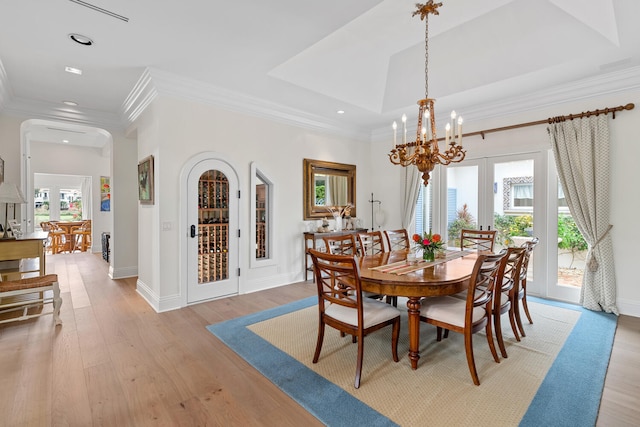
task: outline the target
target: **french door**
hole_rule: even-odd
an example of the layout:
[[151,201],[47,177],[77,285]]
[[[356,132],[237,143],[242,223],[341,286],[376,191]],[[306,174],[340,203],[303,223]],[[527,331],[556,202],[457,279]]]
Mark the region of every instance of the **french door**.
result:
[[566,286],[558,281],[558,247],[557,243],[558,197],[556,175],[553,160],[547,152],[531,153],[466,160],[460,164],[450,165],[445,168],[440,185],[440,199],[443,207],[440,217],[440,230],[447,230],[447,241],[449,246],[459,246],[459,234],[461,227],[497,231],[495,251],[511,245],[518,246],[535,235],[541,239],[529,264],[528,289],[530,293],[576,302],[579,297],[579,288]]

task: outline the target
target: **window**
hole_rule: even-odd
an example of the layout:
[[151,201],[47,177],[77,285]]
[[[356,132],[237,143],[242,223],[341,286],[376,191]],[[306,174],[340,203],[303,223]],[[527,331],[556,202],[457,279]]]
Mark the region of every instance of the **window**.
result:
[[515,213],[529,212],[533,210],[534,197],[533,176],[523,176],[519,177],[508,177],[503,179],[503,209],[505,213]]

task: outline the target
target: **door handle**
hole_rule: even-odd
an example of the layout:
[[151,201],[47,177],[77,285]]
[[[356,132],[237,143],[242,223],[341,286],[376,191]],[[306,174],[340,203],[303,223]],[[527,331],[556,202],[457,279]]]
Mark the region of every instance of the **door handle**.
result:
[[199,233],[196,233],[196,225],[191,225],[190,228],[190,237],[193,238],[200,235]]

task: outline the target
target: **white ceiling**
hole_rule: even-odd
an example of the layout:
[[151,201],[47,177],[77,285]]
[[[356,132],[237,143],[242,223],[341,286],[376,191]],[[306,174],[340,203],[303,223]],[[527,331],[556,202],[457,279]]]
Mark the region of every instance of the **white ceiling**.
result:
[[[373,136],[390,131],[390,123],[405,111],[410,117],[417,112],[416,101],[424,96],[424,23],[412,15],[416,0],[324,0],[320,2],[293,0],[249,0],[239,1],[193,0],[91,0],[90,4],[129,18],[126,22],[69,0],[0,0],[0,110],[41,119],[62,118],[68,123],[126,129],[134,115],[130,105],[143,77],[160,93],[180,94],[185,86],[214,102],[217,96],[248,101],[249,108],[262,109],[303,124],[320,123],[328,129]],[[429,96],[436,98],[436,114],[444,118],[453,107],[469,121],[486,117],[491,112],[501,114],[553,102],[554,96],[581,98],[640,85],[640,0],[444,0],[438,16],[430,16]],[[68,33],[80,33],[94,39],[94,46],[84,47],[69,40]],[[58,141],[63,137],[45,128],[33,130],[38,139]],[[64,72],[65,65],[83,69],[81,77]],[[63,100],[77,101],[77,108],[62,104]]]

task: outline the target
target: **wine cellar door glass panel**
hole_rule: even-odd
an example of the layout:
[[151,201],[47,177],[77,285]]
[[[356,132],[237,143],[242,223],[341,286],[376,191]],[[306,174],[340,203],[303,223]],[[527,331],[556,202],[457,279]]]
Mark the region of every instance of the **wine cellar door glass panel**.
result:
[[188,277],[187,300],[191,303],[238,293],[238,274],[238,185],[235,173],[226,163],[211,159],[199,163],[191,170],[188,180],[189,203],[188,208],[188,259]]
[[198,236],[198,251],[199,255],[198,270],[198,283],[214,282],[227,279],[229,275],[229,208],[228,204],[229,194],[229,185],[227,177],[221,172],[216,170],[209,170],[202,174],[199,181]]

